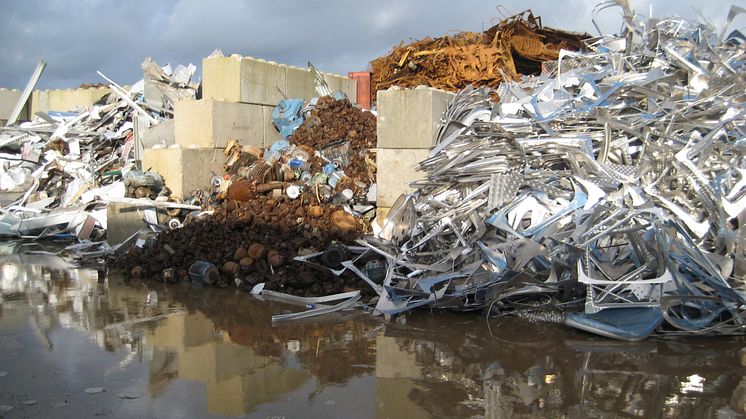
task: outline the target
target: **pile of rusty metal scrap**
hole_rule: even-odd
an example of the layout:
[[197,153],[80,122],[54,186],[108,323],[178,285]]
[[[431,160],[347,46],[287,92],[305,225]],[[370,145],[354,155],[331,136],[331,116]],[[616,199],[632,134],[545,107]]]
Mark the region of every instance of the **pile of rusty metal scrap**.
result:
[[282,100],[273,113],[273,120],[282,138],[264,150],[243,146],[232,140],[226,149],[225,175],[213,179],[214,190],[198,192],[186,200],[215,210],[192,214],[179,228],[161,234],[145,246],[133,248],[119,263],[131,276],[151,278],[168,282],[192,281],[203,285],[228,286],[251,289],[259,283],[264,283],[264,297],[275,290],[287,295],[314,297],[340,292],[346,287],[374,294],[358,274],[343,267],[341,263],[356,255],[360,269],[380,274],[381,258],[372,252],[363,257],[346,247],[370,232],[370,221],[375,211],[375,164],[369,154],[376,145],[376,120],[373,114],[353,106],[346,98],[325,96],[308,100],[290,99]]
[[282,100],[275,111],[274,122],[283,137],[265,150],[261,150],[254,147],[242,147],[233,140],[224,151],[227,157],[224,176],[215,180],[217,200],[228,199],[246,202],[267,194],[277,198],[284,197],[291,201],[298,199],[316,204],[328,203],[348,208],[349,212],[367,221],[374,215],[375,189],[375,156],[371,155],[376,145],[376,120],[373,114],[355,107],[345,98],[337,99],[327,96],[306,101],[299,99]]
[[746,10],[735,7],[720,31],[698,22],[675,18],[643,22],[628,20],[628,34],[602,37],[581,53],[563,52],[556,63],[556,74],[503,82],[498,89],[500,103],[491,102],[491,90],[466,88],[453,99],[430,156],[419,164],[427,178],[416,183],[417,193],[401,197],[388,215],[382,234],[360,242],[387,259],[387,269],[376,310],[389,316],[423,306],[460,310],[487,310],[490,315],[520,314],[528,318],[562,323],[597,334],[624,340],[640,340],[654,332],[670,334],[741,334],[746,332],[746,130],[744,35],[726,30],[732,18]]
[[294,261],[294,257],[314,254],[320,250],[326,252],[325,260],[333,264],[342,257],[334,254],[334,244],[340,242],[351,243],[362,236],[362,223],[349,213],[330,204],[315,205],[306,199],[273,198],[259,195],[246,202],[226,200],[210,214],[204,213],[188,218],[182,227],[159,234],[154,240],[143,247],[132,247],[127,256],[117,263],[131,276],[147,278],[172,283],[190,281],[203,285],[224,287],[231,286],[249,289],[259,283],[266,283],[266,289],[295,295],[316,296],[340,292],[347,286],[362,289],[364,284],[354,274],[338,277],[310,265]]
[[580,49],[581,41],[590,35],[574,33],[543,27],[540,18],[534,16],[532,12],[526,11],[504,20],[483,33],[465,32],[433,39],[428,38],[406,45],[398,45],[387,55],[371,61],[372,75],[372,91],[384,90],[392,86],[409,87],[424,85],[454,92],[462,89],[468,85],[489,87],[496,89],[505,76],[513,81],[521,75],[540,74],[542,61],[556,60],[561,49],[575,51]]
[[[195,96],[196,89],[190,80],[196,68],[179,66],[173,72],[169,66],[161,68],[148,58],[143,64],[145,78],[127,90],[100,74],[108,81],[110,92],[89,108],[64,112],[38,112],[31,121],[11,124],[0,129],[0,236],[32,238],[56,237],[82,240],[101,239],[106,229],[106,202],[136,198],[152,199],[169,194],[158,174],[138,171],[134,130],[136,124],[142,129],[153,126],[170,117],[173,101]],[[42,72],[38,69],[26,90],[30,92]],[[147,101],[145,97],[147,91],[153,92],[155,100]]]

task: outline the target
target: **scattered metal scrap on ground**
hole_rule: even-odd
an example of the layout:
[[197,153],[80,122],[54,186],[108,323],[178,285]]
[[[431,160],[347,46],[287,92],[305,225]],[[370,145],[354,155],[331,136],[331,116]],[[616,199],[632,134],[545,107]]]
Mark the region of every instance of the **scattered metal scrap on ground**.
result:
[[496,89],[505,76],[512,81],[523,75],[540,74],[542,62],[557,59],[561,50],[577,51],[581,46],[581,40],[591,36],[584,34],[572,33],[542,26],[540,17],[535,17],[531,11],[526,11],[506,19],[482,33],[463,32],[434,39],[426,38],[407,45],[398,45],[387,55],[371,61],[372,77],[372,91],[384,90],[392,86],[411,88],[422,85],[455,92],[469,85],[490,87]]

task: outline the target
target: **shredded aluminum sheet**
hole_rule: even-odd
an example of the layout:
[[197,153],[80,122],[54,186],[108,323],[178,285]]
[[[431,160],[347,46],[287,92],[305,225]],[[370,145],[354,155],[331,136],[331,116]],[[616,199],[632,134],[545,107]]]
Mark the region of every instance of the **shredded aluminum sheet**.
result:
[[[541,76],[502,82],[497,92],[501,102],[492,103],[490,89],[465,88],[451,101],[430,156],[419,164],[426,177],[412,184],[417,191],[399,199],[388,215],[380,235],[360,242],[387,258],[389,266],[376,311],[389,315],[424,306],[463,310],[488,309],[488,315],[518,313],[538,307],[589,316],[609,308],[660,309],[666,321],[656,329],[661,334],[732,334],[745,332],[746,228],[746,105],[746,50],[741,33],[716,28],[680,18],[636,22],[626,11],[626,33],[589,40],[583,52],[562,52]],[[636,310],[615,310],[613,316],[623,316]],[[735,6],[730,15],[744,11]]]

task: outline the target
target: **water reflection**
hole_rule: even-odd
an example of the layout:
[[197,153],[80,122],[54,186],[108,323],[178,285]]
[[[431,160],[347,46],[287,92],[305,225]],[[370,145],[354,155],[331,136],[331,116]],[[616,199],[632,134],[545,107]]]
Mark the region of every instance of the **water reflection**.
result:
[[[190,382],[204,385],[205,414],[234,415],[313,411],[330,416],[350,416],[349,404],[323,402],[353,383],[363,383],[351,404],[361,406],[355,417],[608,417],[612,416],[737,417],[746,411],[746,344],[743,339],[655,340],[632,344],[601,339],[551,325],[525,323],[515,320],[487,323],[474,314],[434,314],[419,311],[402,322],[385,323],[362,313],[342,313],[320,320],[272,326],[270,316],[289,307],[257,300],[243,293],[214,289],[194,289],[188,286],[163,287],[158,284],[125,282],[114,274],[102,280],[93,269],[74,269],[59,258],[18,253],[19,245],[6,243],[0,245],[0,326],[7,327],[9,319],[25,317],[37,328],[40,345],[55,351],[52,331],[83,330],[99,350],[124,354],[115,368],[126,369],[145,364],[148,400],[163,400],[168,394],[181,391],[177,383]],[[16,350],[5,345],[0,351]]]

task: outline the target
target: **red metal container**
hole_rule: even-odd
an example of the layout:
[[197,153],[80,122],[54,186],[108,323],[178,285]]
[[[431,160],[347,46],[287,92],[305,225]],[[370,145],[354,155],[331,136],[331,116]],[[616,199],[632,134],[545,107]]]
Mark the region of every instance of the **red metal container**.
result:
[[348,77],[356,80],[357,86],[357,92],[356,103],[364,109],[370,109],[371,105],[371,72],[349,72]]

